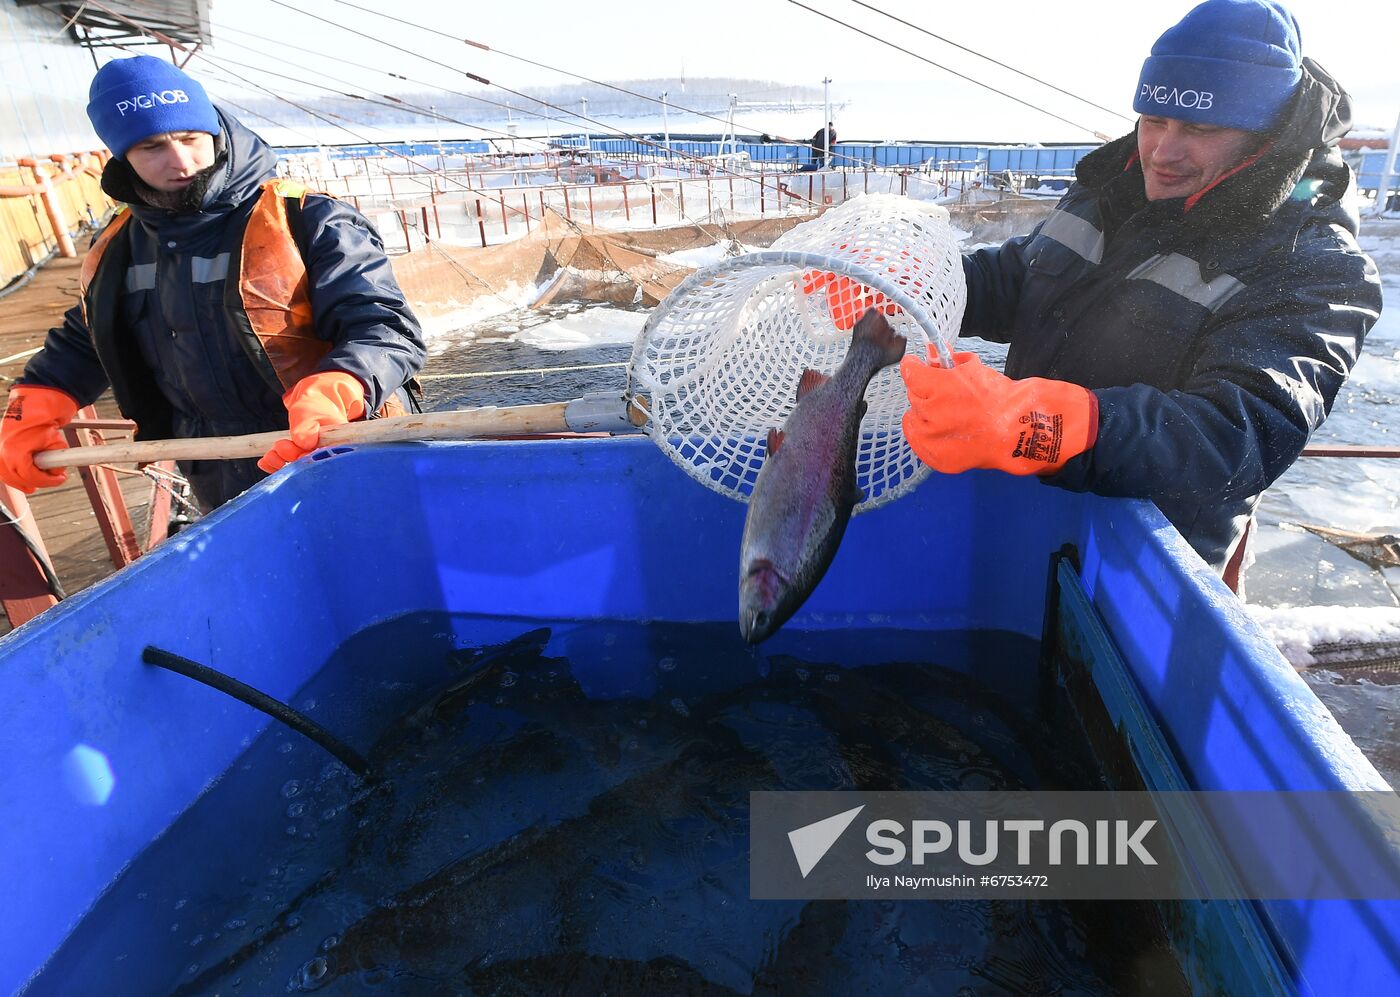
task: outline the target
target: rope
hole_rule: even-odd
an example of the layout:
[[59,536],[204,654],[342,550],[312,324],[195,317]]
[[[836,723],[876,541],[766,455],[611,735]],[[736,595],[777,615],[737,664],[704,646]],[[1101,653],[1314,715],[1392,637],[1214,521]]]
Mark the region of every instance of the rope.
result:
[[202,514],[197,505],[189,500],[184,493],[188,486],[188,481],[184,476],[174,472],[167,472],[152,465],[148,465],[139,471],[151,480],[155,486],[167,492],[172,500],[178,504],[188,513],[193,513],[196,518]]
[[488,290],[489,294],[507,305],[513,306],[517,304],[500,292],[493,289],[489,283],[434,242],[428,242],[427,247],[431,252],[435,252],[439,255],[468,282],[475,281]]
[[33,356],[42,350],[42,347],[37,347],[32,349],[13,354],[4,358],[0,359],[0,365],[6,364]]
[[[681,206],[677,197],[664,190],[657,190],[657,184],[653,182],[648,184],[660,197],[663,203],[674,205],[678,216],[683,218],[706,235],[714,239],[716,244],[723,241],[733,243],[737,241],[733,236],[722,231],[718,234],[705,226],[704,220],[697,220],[686,215]],[[617,266],[616,261],[609,256],[609,261]],[[807,203],[815,207],[815,202],[809,200]],[[752,177],[742,178],[752,183]],[[682,181],[677,179],[678,188]],[[625,273],[625,268],[617,267]],[[664,180],[660,183],[668,183]]]
[[58,31],[54,33],[51,37],[56,39],[61,37],[66,34],[69,30],[83,15],[88,5],[88,0],[84,0],[77,9]]
[[626,368],[631,365],[626,362],[609,362],[603,363],[545,367],[457,373],[428,375],[419,375],[417,380],[428,381],[491,377],[562,372],[570,372],[610,368]]

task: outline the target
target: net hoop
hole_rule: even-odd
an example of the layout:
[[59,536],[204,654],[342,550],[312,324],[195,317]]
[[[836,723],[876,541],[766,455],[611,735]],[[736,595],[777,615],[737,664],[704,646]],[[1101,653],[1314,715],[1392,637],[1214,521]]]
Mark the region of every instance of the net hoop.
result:
[[[951,366],[951,346],[961,322],[965,293],[960,253],[945,209],[895,195],[867,195],[789,231],[769,249],[721,261],[688,276],[656,307],[635,343],[629,366],[629,395],[648,412],[647,431],[659,448],[695,481],[739,501],[746,503],[765,457],[767,430],[781,427],[796,405],[796,384],[807,367],[831,375],[846,356],[853,322],[869,307],[878,307],[908,342],[907,353]],[[901,421],[908,404],[897,366],[889,366],[873,377],[865,396],[868,410],[861,424],[856,455],[857,483],[865,496],[854,510],[859,513],[896,499],[914,488],[930,471],[903,439]]]

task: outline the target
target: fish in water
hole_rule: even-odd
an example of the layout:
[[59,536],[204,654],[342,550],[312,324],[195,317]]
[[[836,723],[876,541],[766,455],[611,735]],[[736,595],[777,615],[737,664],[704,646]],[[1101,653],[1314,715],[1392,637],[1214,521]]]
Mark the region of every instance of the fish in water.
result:
[[804,602],[830,566],[854,506],[864,497],[856,484],[855,458],[860,424],[867,407],[862,395],[877,371],[902,359],[907,343],[877,310],[869,309],[855,326],[847,355],[832,377],[810,369],[803,372],[797,391],[797,405],[782,428],[768,431],[766,459],[755,482],[748,509],[740,552],[739,625],[744,639],[753,645],[772,635]]

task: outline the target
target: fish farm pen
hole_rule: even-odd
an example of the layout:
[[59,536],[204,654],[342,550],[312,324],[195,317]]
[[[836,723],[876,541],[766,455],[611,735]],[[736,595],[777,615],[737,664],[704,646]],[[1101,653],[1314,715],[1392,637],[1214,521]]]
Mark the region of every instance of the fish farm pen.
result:
[[[1150,501],[1075,493],[996,471],[933,474],[903,438],[908,399],[895,354],[948,361],[956,347],[999,369],[1004,345],[955,343],[966,298],[961,253],[1029,232],[1052,213],[1084,157],[1134,126],[1081,112],[1089,127],[1017,98],[1057,143],[980,141],[1014,133],[974,98],[974,127],[910,85],[880,96],[880,116],[817,87],[753,83],[752,117],[722,78],[632,81],[655,97],[535,62],[578,83],[520,93],[478,75],[490,59],[531,60],[399,10],[326,0],[326,11],[270,0],[282,51],[274,73],[223,58],[258,35],[231,27],[250,5],[208,0],[15,1],[0,16],[0,372],[13,383],[77,299],[90,244],[118,212],[86,109],[94,68],[138,45],[187,70],[275,152],[277,176],[338,199],[367,218],[426,343],[424,413],[332,426],[316,449],[203,516],[173,458],[85,458],[136,433],[108,392],[63,427],[68,482],[32,494],[0,485],[0,802],[0,995],[487,994],[1369,995],[1396,992],[1400,971],[1400,777],[1394,677],[1400,634],[1314,623],[1305,663],[1264,611],[1397,606],[1393,479],[1377,471],[1400,372],[1400,341],[1384,316],[1369,335],[1368,358],[1299,462],[1265,494],[1253,519],[1263,603],[1226,586]],[[788,502],[774,518],[825,545],[746,543],[749,500],[773,454],[840,439],[843,472],[810,508]],[[1360,240],[1394,294],[1400,262],[1399,124],[1391,141],[1355,135],[1341,149],[1369,213]],[[831,553],[782,620],[741,615],[794,546],[803,568]],[[780,415],[843,361],[867,318],[840,400],[805,437]],[[452,87],[411,80],[409,67],[441,43]],[[837,227],[844,212],[901,215],[874,236]],[[629,36],[614,25],[601,46],[574,27],[567,44],[592,57]],[[392,45],[372,67],[345,59],[359,43]],[[777,507],[814,476],[803,469],[773,488]],[[848,73],[855,49],[807,50]]]
[[[766,788],[1381,790],[1386,785],[1226,591],[1150,505],[1073,495],[985,472],[931,480],[904,499],[854,520],[833,569],[792,622],[758,650],[745,649],[731,616],[742,506],[693,484],[645,438],[402,445],[317,454],[162,545],[111,583],[79,594],[6,639],[2,788],[21,820],[2,831],[12,898],[0,930],[2,985],[37,994],[139,986],[192,993],[351,985],[543,986],[570,979],[637,991],[708,986],[746,993],[798,977],[820,992],[1034,985],[1154,992],[1374,992],[1394,976],[1400,903],[1349,899],[1043,905],[1021,901],[765,901],[748,899],[747,793]],[[310,741],[224,694],[142,660],[151,647],[222,671],[304,713],[367,762],[364,780]],[[343,570],[344,549],[377,551],[363,573]]]

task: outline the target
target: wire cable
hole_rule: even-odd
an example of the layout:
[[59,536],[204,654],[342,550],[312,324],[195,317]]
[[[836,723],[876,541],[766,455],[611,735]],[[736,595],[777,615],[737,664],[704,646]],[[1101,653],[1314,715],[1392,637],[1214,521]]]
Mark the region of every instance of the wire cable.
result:
[[912,29],[977,57],[1064,95],[1128,122],[1135,119],[1103,106],[998,60],[897,16],[861,0],[849,0],[854,4],[890,19],[901,25]]
[[[178,42],[170,39],[161,39],[159,35],[134,21],[94,1],[94,5],[106,11],[113,16],[133,26],[141,33],[165,42],[175,49],[188,53],[190,58],[198,56],[244,84],[262,91],[296,108],[309,117],[317,119],[340,129],[355,138],[361,143],[370,145],[392,156],[396,156],[414,165],[421,165],[410,156],[355,132],[345,125],[336,122],[285,96],[252,81],[231,70],[218,66],[219,59],[208,54],[198,47],[191,51]],[[580,115],[581,120],[593,122],[606,131],[616,131],[624,137],[665,151],[669,155],[675,155],[679,158],[702,164],[712,169],[716,172],[748,180],[752,178],[719,164],[712,164],[702,158],[683,153],[676,153],[668,147],[659,146],[655,143],[627,133],[611,129],[607,126]],[[366,34],[309,13],[298,11],[305,15],[319,21],[335,26],[361,37],[387,45],[392,48],[456,72],[460,70],[440,62]],[[453,184],[463,190],[480,195],[484,194],[489,198],[489,193],[473,188],[445,171],[425,167],[426,172]],[[467,72],[468,77],[489,86],[494,85],[508,93],[513,93],[524,98],[569,114],[567,110],[510,89]],[[814,208],[816,203],[798,194],[790,194],[798,202],[806,202]],[[703,230],[703,223],[691,221]],[[270,1],[281,6],[288,6],[276,0]],[[332,117],[344,119],[340,116],[332,113]],[[118,48],[130,51],[120,44]],[[504,205],[504,194],[500,201]],[[151,0],[145,0],[148,4]],[[330,89],[324,87],[318,89]]]
[[[707,162],[703,158],[679,152],[553,104],[514,90],[471,73],[463,73],[470,79],[555,110],[572,118],[594,125],[601,131],[659,149],[676,158],[702,164],[741,179],[748,179],[745,175]],[[410,157],[356,132],[347,127],[237,73],[224,67],[223,71],[246,86],[260,90],[314,118],[341,129],[362,144],[367,144],[410,162],[417,162]],[[200,48],[191,50],[179,42],[162,35],[94,0],[90,0],[93,5],[145,35],[186,54],[191,58],[196,56],[217,66],[220,57],[211,56]],[[328,19],[273,0],[269,1],[321,22],[457,73],[463,71],[457,68]],[[425,167],[427,172],[451,181],[463,189],[479,193],[483,192],[464,184],[444,172]],[[114,45],[118,50],[131,51],[125,45]],[[133,0],[152,6],[151,0]],[[331,117],[348,120],[330,111]],[[330,88],[317,87],[332,92]]]
[[785,1],[847,29],[916,59],[984,89],[1091,134],[1101,141],[1111,141],[1111,137],[1088,126],[1064,117],[1028,101],[1013,95],[930,59],[879,36],[796,0]]
[[41,570],[50,593],[56,599],[61,601],[67,597],[64,589],[49,559],[42,551],[8,506],[0,502],[0,513],[7,524],[13,528]]
[[[635,91],[619,85],[598,80],[560,67],[547,64],[438,29],[389,14],[383,11],[361,6],[346,0],[331,0],[333,3],[398,23],[431,34],[457,42],[516,61],[563,75],[609,90],[656,104],[661,104],[680,113],[709,119],[728,126],[729,119],[664,101],[660,98]],[[279,5],[298,10],[282,0],[268,0]]]
[[[660,144],[551,103],[451,65],[332,20],[295,7],[280,0],[269,0],[269,2],[354,35],[373,41],[392,49],[456,73],[461,73],[474,81],[539,104],[589,124],[615,137],[625,138],[661,151],[677,158],[703,164],[723,173],[742,179],[752,179],[745,175],[716,164],[710,163],[702,157],[681,153]],[[201,52],[196,54],[209,58]],[[815,202],[809,202],[816,208]],[[333,0],[338,3],[344,0]]]
[[[385,75],[407,82],[435,89],[439,91],[510,111],[515,109],[512,105],[478,95],[456,90],[363,64],[337,57],[326,55],[237,29],[225,29],[235,31],[256,39],[283,45],[296,51],[319,55],[323,58],[363,70]],[[504,139],[510,139],[526,142],[531,141],[500,130],[455,118],[399,97],[381,93],[378,97],[396,106]],[[289,77],[271,70],[219,56],[224,61],[260,72],[295,80],[301,83],[309,82],[303,77]],[[574,122],[530,111],[533,116],[571,127],[578,127]],[[322,77],[353,87],[359,85],[321,70],[312,70]],[[239,42],[233,42],[236,46],[257,55],[276,58],[272,54]],[[341,93],[347,98],[364,100],[368,98],[352,93]]]
[[[301,111],[309,116],[322,121],[345,132],[363,144],[369,145],[390,155],[395,156],[415,165],[423,165],[410,156],[397,150],[357,133],[344,124],[340,124],[330,118],[338,118],[342,121],[349,120],[331,112],[325,112],[331,116],[329,118],[309,108],[271,90],[217,64],[219,59],[202,53],[197,53],[207,62],[212,63],[217,71],[231,76],[246,86],[252,86]],[[429,174],[450,182],[462,190],[501,204],[504,208],[504,193],[493,196],[492,191],[473,187],[445,171],[424,167],[425,171]],[[703,222],[689,217],[688,222],[704,231],[709,232]],[[254,113],[259,117],[269,121],[279,127],[288,127],[270,119],[263,115]],[[244,110],[238,103],[222,97],[220,99],[237,108]],[[722,169],[717,172],[731,172],[732,175],[751,180],[753,178]],[[807,201],[799,195],[794,195],[800,200]],[[304,135],[305,133],[293,128],[292,130]],[[272,72],[264,70],[256,70],[260,72]]]

